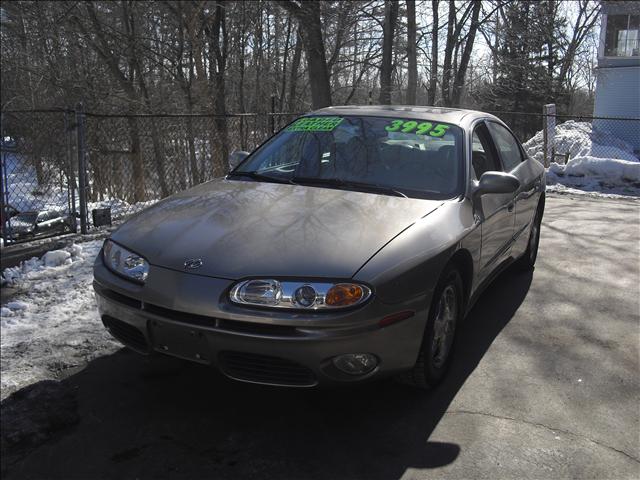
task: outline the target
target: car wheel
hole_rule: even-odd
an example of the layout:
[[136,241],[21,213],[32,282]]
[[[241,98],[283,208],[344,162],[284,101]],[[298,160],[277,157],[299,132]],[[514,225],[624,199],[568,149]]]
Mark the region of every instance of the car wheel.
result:
[[525,271],[533,269],[537,258],[539,244],[541,221],[542,217],[540,208],[538,208],[534,217],[526,250],[524,254],[516,262],[519,269]]
[[463,315],[463,284],[459,272],[452,266],[445,270],[435,290],[421,347],[416,363],[411,370],[400,375],[397,379],[402,383],[424,389],[432,388],[442,380],[451,362],[456,329]]

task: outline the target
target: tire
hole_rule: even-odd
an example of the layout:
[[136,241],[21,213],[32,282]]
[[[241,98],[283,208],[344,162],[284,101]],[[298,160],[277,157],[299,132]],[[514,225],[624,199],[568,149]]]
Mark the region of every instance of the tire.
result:
[[517,268],[522,271],[528,271],[534,269],[537,258],[539,244],[542,213],[540,206],[539,206],[533,219],[526,251],[516,262]]
[[435,387],[444,377],[451,362],[455,337],[456,328],[462,319],[463,313],[463,284],[461,276],[454,266],[450,266],[445,269],[435,290],[423,339],[416,363],[412,369],[400,375],[397,381],[422,389],[429,389]]

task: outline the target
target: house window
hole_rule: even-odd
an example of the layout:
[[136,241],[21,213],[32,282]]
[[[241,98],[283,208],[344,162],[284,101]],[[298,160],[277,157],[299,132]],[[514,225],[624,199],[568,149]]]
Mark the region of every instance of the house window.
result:
[[608,15],[607,20],[605,44],[605,56],[610,57],[621,57],[640,56],[640,15]]

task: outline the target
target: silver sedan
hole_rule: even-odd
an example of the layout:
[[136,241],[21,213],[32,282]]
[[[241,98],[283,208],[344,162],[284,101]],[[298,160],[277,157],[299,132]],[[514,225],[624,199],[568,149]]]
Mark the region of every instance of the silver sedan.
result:
[[239,381],[295,387],[355,383],[392,375],[419,388],[432,387],[442,379],[451,361],[456,329],[486,285],[505,267],[515,262],[522,269],[534,268],[545,201],[544,167],[526,154],[516,137],[502,121],[486,113],[445,108],[364,106],[323,108],[295,120],[252,153],[237,152],[232,159],[241,162],[226,176],[172,196],[128,220],[107,239],[95,263],[94,283],[100,316],[108,331],[126,346],[144,355],[158,352],[217,367],[224,374]]

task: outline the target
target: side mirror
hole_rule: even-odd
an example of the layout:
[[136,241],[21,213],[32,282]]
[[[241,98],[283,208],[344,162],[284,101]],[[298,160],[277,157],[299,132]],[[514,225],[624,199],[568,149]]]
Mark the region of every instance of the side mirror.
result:
[[229,166],[231,170],[235,169],[249,154],[249,152],[243,151],[236,151],[232,153],[231,153],[228,160]]
[[474,194],[477,196],[481,196],[485,194],[495,194],[514,193],[520,186],[520,181],[513,175],[504,172],[494,171],[488,171],[482,175],[476,187]]

